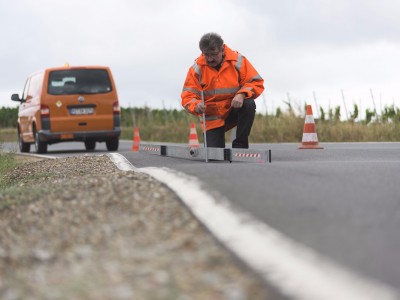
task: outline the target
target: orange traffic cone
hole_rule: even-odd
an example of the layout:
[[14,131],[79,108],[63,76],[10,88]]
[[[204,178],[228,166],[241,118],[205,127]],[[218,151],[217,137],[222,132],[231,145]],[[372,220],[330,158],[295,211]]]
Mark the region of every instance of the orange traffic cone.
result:
[[140,140],[139,129],[137,128],[135,128],[134,131],[133,143],[132,147],[132,151],[136,152],[139,151]]
[[191,125],[189,139],[189,147],[192,148],[196,148],[200,147],[197,134],[196,128],[194,123],[192,121]]
[[323,147],[319,146],[315,123],[314,121],[312,109],[311,105],[307,105],[305,121],[302,140],[302,145],[298,148],[301,149],[323,149]]

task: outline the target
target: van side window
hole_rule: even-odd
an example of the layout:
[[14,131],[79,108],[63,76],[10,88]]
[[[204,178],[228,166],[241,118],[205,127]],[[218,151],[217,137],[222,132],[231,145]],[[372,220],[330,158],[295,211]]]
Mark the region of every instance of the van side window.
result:
[[43,73],[39,73],[32,76],[30,82],[27,95],[31,98],[38,97],[40,96],[43,84],[43,78],[44,74]]
[[21,95],[21,99],[26,100],[27,100],[28,90],[29,88],[30,78],[28,78],[25,84],[22,96]]
[[54,95],[88,94],[110,93],[112,90],[111,82],[107,71],[102,69],[75,69],[71,70],[52,71],[49,75],[48,93]]

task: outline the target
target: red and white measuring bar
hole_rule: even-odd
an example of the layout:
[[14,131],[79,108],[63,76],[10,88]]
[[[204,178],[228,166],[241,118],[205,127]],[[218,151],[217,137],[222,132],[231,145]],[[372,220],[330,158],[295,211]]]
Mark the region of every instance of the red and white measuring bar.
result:
[[[208,147],[207,150],[208,160],[221,160],[233,162],[234,161],[251,162],[264,163],[268,162],[271,163],[271,150],[240,149],[220,148],[216,148]],[[188,159],[204,160],[206,156],[206,149],[202,147],[191,148],[187,146],[164,145],[146,144],[140,143],[139,150],[143,152],[165,156]]]

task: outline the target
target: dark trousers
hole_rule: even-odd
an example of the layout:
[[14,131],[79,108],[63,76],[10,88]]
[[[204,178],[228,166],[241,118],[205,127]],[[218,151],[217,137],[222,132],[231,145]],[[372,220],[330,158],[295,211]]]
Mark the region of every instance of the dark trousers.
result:
[[232,109],[230,113],[225,121],[225,126],[220,127],[206,131],[207,147],[225,148],[225,132],[231,128],[237,125],[236,138],[232,143],[232,148],[249,148],[248,138],[252,127],[255,116],[256,106],[254,99],[245,99],[241,108],[236,109]]

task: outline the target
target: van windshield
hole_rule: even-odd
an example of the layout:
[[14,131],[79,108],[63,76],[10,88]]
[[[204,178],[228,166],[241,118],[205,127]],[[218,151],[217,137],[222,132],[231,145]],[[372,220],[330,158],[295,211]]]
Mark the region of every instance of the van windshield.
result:
[[48,93],[54,95],[86,94],[109,93],[112,89],[110,79],[106,70],[100,69],[76,69],[70,70],[51,71],[49,75]]

